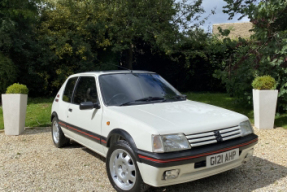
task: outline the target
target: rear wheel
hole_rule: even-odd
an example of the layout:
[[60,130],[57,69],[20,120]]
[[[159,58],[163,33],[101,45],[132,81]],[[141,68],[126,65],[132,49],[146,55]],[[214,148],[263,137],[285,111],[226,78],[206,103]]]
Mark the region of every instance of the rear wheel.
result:
[[147,185],[143,183],[140,173],[137,166],[134,152],[126,141],[121,140],[116,142],[113,146],[111,146],[108,152],[106,162],[106,167],[108,176],[111,183],[116,190],[120,192],[142,192],[149,188]]
[[65,137],[65,136],[60,126],[59,126],[57,117],[54,117],[52,121],[52,129],[51,127],[52,134],[52,138],[54,143],[56,147],[60,148],[67,144],[69,141],[69,139]]

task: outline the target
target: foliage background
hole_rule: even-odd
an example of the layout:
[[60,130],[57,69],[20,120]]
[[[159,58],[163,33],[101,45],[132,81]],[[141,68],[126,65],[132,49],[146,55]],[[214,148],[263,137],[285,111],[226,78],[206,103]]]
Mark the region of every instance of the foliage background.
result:
[[21,0],[1,0],[0,5],[0,92],[4,93],[9,85],[16,83],[26,84],[29,89],[29,96],[35,97],[54,96],[61,85],[68,76],[74,73],[99,70],[121,69],[118,65],[130,69],[148,70],[158,72],[179,90],[184,92],[193,91],[226,92],[238,102],[250,106],[252,102],[252,81],[256,76],[269,75],[275,78],[279,91],[278,112],[287,111],[287,23],[285,19],[287,15],[287,2],[283,0],[237,0],[239,1],[225,0],[227,4],[223,10],[232,18],[237,12],[244,16],[248,16],[253,24],[253,35],[247,39],[232,39],[228,37],[229,31],[220,29],[221,34],[217,36],[206,33],[198,27],[206,21],[201,16],[204,11],[201,6],[202,0],[189,1],[161,0],[148,1],[144,0]]
[[0,31],[1,35],[0,54],[0,78],[1,84],[0,89],[1,93],[5,92],[7,87],[15,82],[27,85],[30,91],[29,95],[33,97],[42,96],[53,96],[67,77],[74,73],[87,71],[121,69],[118,65],[130,69],[152,70],[161,74],[181,91],[203,91],[209,90],[214,91],[223,90],[219,80],[215,80],[212,76],[215,66],[210,66],[205,49],[209,35],[198,27],[206,20],[200,16],[204,11],[201,6],[202,0],[192,2],[185,0],[180,1],[168,0],[144,1],[116,0],[112,1],[100,0],[60,0],[56,1],[42,0],[25,0],[21,1],[13,0],[5,0],[0,3],[1,8],[0,15]]
[[225,0],[227,3],[224,12],[228,13],[231,19],[235,13],[240,13],[244,16],[248,16],[253,24],[253,33],[249,39],[239,39],[237,42],[228,38],[223,39],[224,45],[228,47],[228,51],[224,53],[222,65],[222,69],[216,71],[215,76],[220,79],[226,87],[228,93],[238,98],[244,103],[252,104],[251,83],[254,78],[258,76],[269,75],[276,79],[277,84],[276,87],[279,91],[278,107],[277,112],[287,111],[287,38],[287,23],[285,19],[287,15],[287,1],[283,0],[255,1],[257,0],[243,0],[239,1]]

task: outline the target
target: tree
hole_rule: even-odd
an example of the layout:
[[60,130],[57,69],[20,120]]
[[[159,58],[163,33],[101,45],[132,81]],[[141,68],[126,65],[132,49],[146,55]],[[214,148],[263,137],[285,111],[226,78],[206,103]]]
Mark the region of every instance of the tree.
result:
[[32,53],[34,51],[30,51],[38,44],[34,40],[35,33],[34,32],[34,27],[38,17],[38,10],[37,3],[40,1],[34,0],[1,0],[0,3],[0,70],[0,92],[3,93],[7,87],[11,84],[16,81],[23,83],[22,75],[24,72],[28,72],[27,68],[31,59]]
[[[233,86],[233,93],[241,98],[251,98],[251,82],[256,76],[267,75],[271,75],[277,80],[279,92],[279,100],[278,104],[280,109],[287,110],[287,56],[287,23],[285,19],[287,15],[287,2],[284,0],[257,1],[253,0],[236,0],[238,1],[224,0],[228,3],[225,8],[224,12],[229,14],[230,18],[234,17],[235,13],[240,13],[242,18],[243,16],[247,16],[253,24],[253,34],[249,40],[239,40],[235,47],[234,51],[230,57],[229,61],[225,63],[225,70],[221,71],[221,77],[224,82]],[[241,93],[235,93],[235,89],[239,88]],[[231,70],[227,70],[229,65]],[[231,72],[230,76],[226,75]]]
[[200,14],[204,12],[201,6],[202,0],[195,0],[191,2],[187,0],[100,0],[25,0],[21,1],[13,0],[1,0],[0,5],[0,88],[1,93],[10,84],[17,82],[28,85],[30,96],[38,96],[54,94],[66,78],[73,73],[96,70],[117,69],[116,65],[122,65],[131,69],[139,64],[143,65],[138,60],[146,55],[154,56],[158,58],[165,58],[158,62],[153,62],[152,65],[158,65],[158,69],[166,67],[163,60],[176,65],[172,68],[187,70],[193,70],[190,60],[198,56],[203,59],[205,55],[201,48],[205,45],[206,34],[197,27],[206,19],[200,19]]
[[[199,18],[198,14],[202,13],[201,0],[198,0],[191,4],[184,0],[180,2],[172,0],[161,0],[151,1],[141,0],[137,1],[121,0],[108,1],[106,0],[86,0],[80,1],[64,0],[60,0],[53,3],[48,3],[42,12],[40,25],[38,31],[38,41],[48,45],[49,49],[46,52],[46,56],[41,56],[42,62],[37,66],[50,72],[42,75],[52,87],[58,87],[66,78],[70,74],[83,71],[115,68],[112,64],[124,65],[131,69],[136,62],[136,52],[142,43],[146,44],[152,52],[163,52],[168,55],[180,52],[178,44],[184,36],[184,32],[195,30],[198,26],[196,22]],[[195,16],[195,21],[191,20]]]
[[[107,15],[102,4],[90,0],[78,1],[60,0],[53,3],[47,3],[43,11],[42,10],[41,21],[38,30],[38,40],[44,44],[43,47],[47,45],[49,49],[41,57],[42,61],[38,69],[39,71],[45,69],[49,72],[42,75],[47,79],[48,87],[53,89],[57,89],[69,75],[79,72],[89,71],[103,69],[110,69],[112,66],[102,66],[110,62],[115,56],[108,50],[111,44],[109,39],[106,34],[107,30],[105,23],[109,16]],[[111,53],[105,57],[105,52]]]
[[204,12],[201,6],[202,0],[197,0],[192,3],[186,0],[179,1],[173,0],[158,0],[154,1],[146,0],[112,0],[110,1],[103,0],[99,1],[106,7],[107,14],[109,17],[106,21],[108,36],[111,41],[113,52],[122,52],[126,58],[124,62],[129,69],[133,69],[133,63],[135,62],[134,53],[138,42],[144,41],[151,46],[153,50],[159,50],[163,51],[167,54],[172,54],[174,50],[176,43],[180,41],[180,39],[184,37],[184,32],[198,28],[200,20],[200,14]]

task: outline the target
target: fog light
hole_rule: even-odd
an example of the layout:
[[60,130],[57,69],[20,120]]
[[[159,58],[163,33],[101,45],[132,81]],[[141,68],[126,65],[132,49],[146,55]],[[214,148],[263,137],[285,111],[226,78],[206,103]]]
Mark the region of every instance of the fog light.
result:
[[165,180],[172,179],[176,179],[178,177],[180,170],[179,169],[175,169],[173,170],[169,170],[164,172],[163,177]]

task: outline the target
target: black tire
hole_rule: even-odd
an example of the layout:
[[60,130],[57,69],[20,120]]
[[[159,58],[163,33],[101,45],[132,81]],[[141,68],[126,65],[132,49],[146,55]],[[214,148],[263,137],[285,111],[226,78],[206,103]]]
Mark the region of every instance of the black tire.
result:
[[[66,145],[69,141],[69,139],[65,137],[65,136],[60,126],[59,126],[57,117],[54,117],[52,121],[51,131],[52,135],[52,139],[55,146],[59,148],[60,148]],[[55,129],[57,129],[57,133],[56,134]],[[58,132],[58,136],[56,135]]]
[[[107,174],[112,185],[116,191],[121,192],[143,192],[145,191],[150,187],[144,183],[141,177],[141,175],[137,166],[135,155],[129,144],[125,141],[124,140],[120,140],[111,146],[108,152],[106,160],[106,166]],[[127,178],[123,179],[119,177],[127,177],[132,178],[128,176],[134,176],[135,180],[134,181],[127,179],[128,184],[122,181]],[[117,160],[117,162],[122,162],[123,166],[118,164],[118,168],[114,168],[117,166],[115,164]],[[127,159],[131,159],[129,161],[123,162]],[[118,169],[117,173],[114,173],[116,169],[117,171]],[[125,163],[129,164],[127,167]],[[126,188],[125,185],[130,186]],[[124,159],[124,161],[118,159]],[[116,160],[111,160],[111,158]],[[130,167],[134,167],[132,168],[130,170]],[[121,158],[124,157],[126,158]]]

